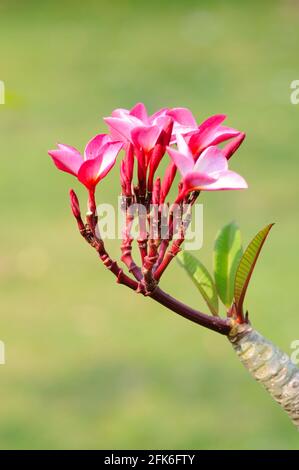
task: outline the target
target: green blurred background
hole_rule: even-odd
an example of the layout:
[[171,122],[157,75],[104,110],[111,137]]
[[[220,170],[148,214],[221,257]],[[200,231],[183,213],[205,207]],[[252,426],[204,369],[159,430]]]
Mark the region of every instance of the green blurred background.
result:
[[[298,129],[299,107],[290,103],[290,83],[299,77],[299,7],[296,1],[150,1],[25,1],[0,0],[0,79],[6,83],[6,104],[0,106],[1,199],[0,264],[0,339],[6,343],[6,365],[0,366],[0,448],[21,448],[224,449],[299,448],[298,433],[284,413],[242,367],[225,338],[178,317],[152,301],[133,294],[116,283],[99,263],[96,256],[79,237],[69,210],[68,188],[77,188],[84,205],[85,191],[71,176],[57,172],[46,153],[58,141],[82,148],[93,135],[106,129],[101,119],[116,107],[130,107],[143,100],[152,112],[162,106],[188,106],[200,120],[214,113],[228,113],[228,125],[247,131],[247,139],[230,166],[246,177],[250,187],[249,191],[204,194],[204,248],[199,255],[210,268],[214,235],[219,227],[233,219],[240,223],[245,244],[262,227],[272,221],[276,222],[254,276],[246,302],[255,327],[289,353],[291,340],[299,339],[299,322],[297,293],[298,271]],[[195,307],[206,309],[195,289],[175,262],[163,279],[165,289]],[[118,194],[118,177],[115,169],[98,191],[98,201],[115,202]],[[110,243],[113,255],[118,254],[118,243]]]

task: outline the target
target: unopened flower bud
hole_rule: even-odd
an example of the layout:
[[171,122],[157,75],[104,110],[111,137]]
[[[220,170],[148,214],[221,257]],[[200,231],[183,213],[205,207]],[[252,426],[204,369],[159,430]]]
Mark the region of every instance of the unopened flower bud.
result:
[[122,189],[122,193],[125,195],[126,195],[127,183],[125,168],[125,163],[123,159],[120,164],[120,180]]
[[228,161],[230,158],[237,150],[242,143],[245,138],[246,134],[244,133],[240,133],[240,134],[229,142],[222,150],[223,153],[227,159]]
[[70,195],[70,200],[72,212],[75,218],[77,219],[81,217],[80,207],[78,198],[73,189],[71,189],[69,193]]
[[160,203],[164,203],[167,196],[173,183],[174,179],[176,175],[177,168],[175,164],[173,162],[168,165],[168,166],[165,173],[161,187],[161,192]]
[[158,205],[160,204],[160,197],[161,185],[161,181],[159,177],[158,177],[155,182],[153,187],[152,202],[153,204]]
[[125,163],[126,176],[129,183],[131,186],[133,176],[134,164],[134,154],[133,145],[130,143],[129,143],[126,150]]

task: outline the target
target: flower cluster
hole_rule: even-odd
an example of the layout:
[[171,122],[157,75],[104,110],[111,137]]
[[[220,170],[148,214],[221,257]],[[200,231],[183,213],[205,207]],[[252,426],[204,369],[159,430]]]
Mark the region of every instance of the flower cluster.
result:
[[[192,205],[201,191],[231,190],[248,188],[245,180],[238,174],[228,169],[228,161],[244,140],[246,134],[222,124],[227,116],[221,114],[213,116],[198,124],[191,111],[186,108],[164,108],[149,116],[144,104],[138,103],[130,110],[120,108],[114,110],[110,116],[104,118],[110,133],[97,135],[87,144],[83,155],[76,149],[68,145],[58,144],[58,149],[48,151],[56,166],[61,170],[76,176],[80,182],[84,184],[89,193],[89,217],[87,225],[82,224],[78,200],[72,191],[71,200],[73,212],[79,224],[80,231],[89,242],[95,235],[96,214],[95,189],[98,183],[110,172],[116,161],[119,152],[123,150],[124,154],[120,164],[120,183],[127,219],[126,229],[124,230],[122,246],[122,259],[138,281],[143,283],[146,290],[154,289],[166,267],[179,250],[184,237],[182,227],[179,231],[180,235],[167,252],[170,241],[174,238],[173,212],[170,210],[168,223],[169,227],[169,237],[166,241],[161,239],[160,235],[151,235],[147,225],[152,205],[160,207],[164,204],[179,171],[178,189],[175,201],[169,206],[187,204]],[[137,267],[132,258],[131,251],[132,239],[130,235],[130,226],[133,217],[128,210],[133,203],[144,204],[148,216],[139,218],[140,234],[138,241],[141,257],[141,269]],[[169,159],[162,181],[156,174],[159,165],[163,158]],[[158,209],[157,222],[158,227],[161,215]]]
[[[56,166],[61,170],[75,175],[89,190],[94,188],[104,178],[114,165],[118,154],[123,147],[125,151],[125,155],[121,163],[121,183],[123,194],[130,197],[136,191],[143,195],[152,192],[154,184],[154,176],[160,162],[167,151],[173,162],[167,169],[161,188],[162,200],[166,197],[174,180],[176,167],[182,175],[182,190],[181,197],[194,190],[205,190],[242,189],[247,188],[247,184],[241,176],[229,170],[227,161],[243,141],[245,134],[237,130],[222,125],[226,115],[214,115],[198,125],[190,110],[184,108],[162,109],[150,116],[142,103],[138,103],[131,110],[123,109],[115,109],[110,117],[103,118],[109,128],[109,134],[100,134],[93,138],[87,145],[83,155],[76,149],[68,145],[58,144],[58,149],[48,151]],[[138,186],[132,187],[135,158],[138,166]],[[222,148],[218,145],[230,139],[232,141]]]

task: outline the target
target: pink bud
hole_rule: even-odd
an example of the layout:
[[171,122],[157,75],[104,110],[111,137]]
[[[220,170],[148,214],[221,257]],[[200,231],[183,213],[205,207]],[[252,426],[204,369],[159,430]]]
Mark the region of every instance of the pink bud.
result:
[[154,204],[159,205],[160,203],[160,197],[161,185],[161,181],[159,177],[158,177],[155,182],[153,187],[152,202]]
[[75,218],[77,219],[81,217],[79,202],[78,198],[73,189],[71,189],[69,193],[70,195],[70,200],[72,212]]
[[244,140],[246,135],[245,133],[240,133],[240,134],[229,142],[222,150],[223,153],[227,159],[228,160],[229,160],[231,156],[235,153]]
[[126,150],[125,161],[125,165],[126,177],[129,183],[131,184],[132,182],[134,167],[134,154],[133,145],[129,143]]
[[166,169],[165,175],[161,186],[161,194],[160,203],[164,203],[167,196],[173,183],[174,179],[176,175],[177,168],[175,164],[173,163],[174,162],[170,163]]
[[146,173],[147,167],[146,169],[145,155],[143,151],[143,150],[135,148],[135,150],[138,162],[137,172],[138,180],[139,193],[141,196],[145,195],[146,189]]
[[163,156],[165,152],[165,147],[160,144],[156,144],[153,150],[149,166],[148,187],[148,191],[152,192],[153,186],[153,182],[155,173]]
[[155,173],[161,161],[161,160],[165,153],[166,147],[169,143],[171,138],[173,126],[173,119],[169,117],[166,117],[164,126],[162,130],[155,146],[152,153],[149,167],[148,188],[149,191],[152,191],[153,182]]
[[132,194],[132,183],[134,167],[134,152],[133,145],[129,142],[126,146],[126,151],[125,156],[121,163],[120,168],[120,176],[122,191],[123,195],[127,196],[131,196]]
[[120,164],[120,180],[123,194],[126,195],[127,183],[125,167],[125,162],[123,159]]

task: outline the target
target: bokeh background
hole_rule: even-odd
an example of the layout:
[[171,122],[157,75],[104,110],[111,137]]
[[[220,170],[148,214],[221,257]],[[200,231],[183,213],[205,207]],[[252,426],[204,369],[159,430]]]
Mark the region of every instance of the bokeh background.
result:
[[[115,283],[77,233],[69,208],[68,189],[74,186],[85,205],[85,192],[71,176],[57,172],[46,153],[58,141],[82,148],[92,136],[106,129],[101,119],[116,107],[130,107],[143,100],[151,112],[162,106],[188,106],[200,120],[214,113],[227,113],[229,125],[247,131],[247,140],[231,162],[231,167],[246,177],[251,188],[246,192],[204,194],[204,246],[198,255],[210,268],[214,235],[219,227],[233,219],[240,223],[245,245],[261,227],[272,221],[276,222],[254,276],[247,299],[247,306],[256,327],[290,354],[290,343],[299,337],[298,292],[298,135],[299,107],[290,103],[290,83],[299,77],[299,4],[294,1],[126,1],[29,1],[0,0],[0,79],[6,83],[6,104],[0,106],[1,199],[0,264],[0,339],[6,343],[6,365],[0,366],[0,448],[5,449],[33,448],[210,449],[299,449],[298,433],[284,413],[242,367],[225,338],[180,318],[148,299],[141,298]],[[195,307],[206,309],[199,295],[175,262],[163,279],[164,288]],[[117,168],[98,190],[98,201],[115,202],[118,194]],[[110,243],[113,255],[118,255],[118,243]]]

